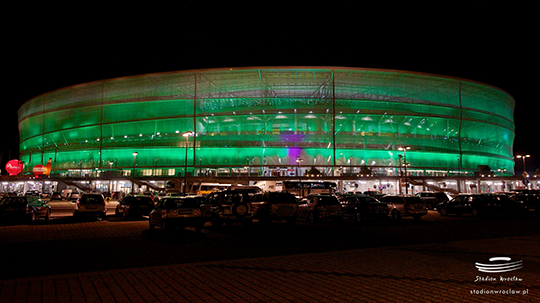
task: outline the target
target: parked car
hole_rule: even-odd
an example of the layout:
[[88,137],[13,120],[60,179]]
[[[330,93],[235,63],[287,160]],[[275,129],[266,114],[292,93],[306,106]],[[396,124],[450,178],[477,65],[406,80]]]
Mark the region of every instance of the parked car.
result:
[[295,223],[298,213],[298,207],[296,198],[293,194],[285,192],[266,192],[256,194],[251,197],[251,202],[253,209],[254,217],[263,223],[269,223],[272,221],[285,220],[289,223]]
[[510,196],[515,200],[516,200],[521,213],[525,214],[538,216],[540,213],[540,191],[536,190],[531,190],[529,191],[524,190],[517,192]]
[[461,215],[464,214],[470,214],[474,216],[493,214],[515,213],[519,211],[519,207],[518,203],[507,195],[499,194],[461,194],[449,201],[440,203],[437,207],[438,212],[443,216],[451,214]]
[[340,203],[336,196],[329,194],[314,194],[306,196],[308,197],[299,200],[298,209],[298,219],[304,219],[311,223],[316,223],[322,220],[326,220],[341,221],[343,218],[342,208]]
[[107,210],[105,200],[102,194],[96,193],[84,193],[80,197],[76,202],[74,213],[74,217],[85,216],[94,216],[102,218],[105,218]]
[[51,194],[50,201],[54,201],[57,200],[61,201],[63,200],[62,196],[60,192],[54,192]]
[[382,193],[377,191],[364,191],[364,193],[363,194],[374,198],[379,200],[381,198],[386,195]]
[[442,202],[446,202],[450,200],[447,195],[443,192],[436,192],[428,191],[426,192],[420,192],[416,194],[419,197],[423,200],[426,208],[430,210],[433,210],[438,204]]
[[115,215],[118,216],[123,215],[124,218],[131,217],[135,217],[148,216],[152,210],[156,206],[151,196],[143,195],[128,195],[121,201],[117,204],[115,211]]
[[245,225],[252,223],[253,215],[252,206],[250,200],[250,195],[249,191],[239,190],[226,190],[212,193],[208,195],[205,201],[201,206],[202,215],[206,220],[211,222],[213,226],[220,226],[224,223],[231,224],[237,222],[239,222]]
[[389,211],[389,216],[394,219],[400,219],[403,217],[411,217],[416,220],[419,220],[422,216],[427,215],[427,211],[423,201],[419,197],[412,195],[388,195],[381,198],[380,201],[387,203]]
[[203,219],[199,202],[195,198],[189,197],[167,197],[160,200],[154,209],[150,212],[149,219],[149,225],[151,230],[158,226],[165,230],[178,227],[195,227],[196,231],[200,232],[206,221]]
[[363,194],[346,194],[340,196],[339,200],[341,204],[344,218],[353,220],[360,221],[367,219],[378,218],[384,218],[388,216],[388,207],[386,203],[381,202],[374,198]]
[[39,191],[35,190],[30,190],[26,192],[25,195],[26,196],[40,197],[40,195]]
[[0,201],[0,218],[3,220],[20,220],[33,221],[38,218],[42,218],[46,220],[49,220],[51,213],[51,208],[46,201],[44,201],[34,196],[4,196]]
[[69,197],[69,200],[72,201],[77,201],[82,195],[82,193],[78,192],[72,192]]

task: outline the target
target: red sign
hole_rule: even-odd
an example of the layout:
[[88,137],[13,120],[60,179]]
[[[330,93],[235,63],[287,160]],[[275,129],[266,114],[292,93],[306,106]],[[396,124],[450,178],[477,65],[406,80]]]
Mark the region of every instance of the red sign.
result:
[[47,170],[45,167],[46,166],[40,165],[35,165],[33,169],[33,173],[36,175],[46,174]]
[[14,159],[15,160],[11,160],[6,163],[6,169],[10,176],[11,175],[17,175],[22,172],[24,168],[24,163],[23,165],[22,161]]
[[46,165],[35,165],[33,169],[33,173],[36,175],[49,175],[51,171],[51,159],[50,157]]

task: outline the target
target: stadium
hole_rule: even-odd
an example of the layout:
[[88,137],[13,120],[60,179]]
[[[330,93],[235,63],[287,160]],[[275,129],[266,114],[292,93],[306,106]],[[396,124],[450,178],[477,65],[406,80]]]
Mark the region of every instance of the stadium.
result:
[[229,176],[248,175],[252,177],[291,176],[305,176],[315,169],[322,176],[331,177],[347,175],[359,177],[361,173],[377,176],[398,176],[405,166],[413,176],[471,176],[482,167],[513,174],[514,100],[509,94],[495,87],[465,79],[406,71],[337,67],[252,67],[196,70],[149,74],[98,81],[64,88],[41,95],[26,102],[19,110],[20,158],[26,165],[25,172],[30,173],[34,165],[44,165],[51,158],[51,175],[62,176],[97,173],[106,176],[107,172],[127,176],[181,177],[187,172],[188,176]]

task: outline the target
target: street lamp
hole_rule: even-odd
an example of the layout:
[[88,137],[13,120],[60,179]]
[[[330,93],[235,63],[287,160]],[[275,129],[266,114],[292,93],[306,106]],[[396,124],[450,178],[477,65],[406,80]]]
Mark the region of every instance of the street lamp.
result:
[[408,181],[407,168],[406,153],[407,150],[411,150],[411,148],[410,146],[406,146],[404,147],[400,147],[397,149],[404,152],[404,157],[405,175],[405,189],[407,195],[408,193]]
[[134,156],[134,162],[132,172],[132,183],[131,192],[133,195],[134,191],[135,174],[136,158],[138,154],[138,152],[134,152],[132,155]]
[[185,147],[185,167],[184,174],[184,178],[183,191],[184,195],[186,194],[187,180],[187,163],[188,149],[189,137],[193,135],[194,133],[191,131],[187,131],[182,134],[182,136],[186,138]]
[[516,155],[516,158],[521,159],[522,159],[523,163],[523,165],[524,173],[527,174],[526,169],[526,165],[525,160],[526,158],[530,158],[532,156],[528,155]]

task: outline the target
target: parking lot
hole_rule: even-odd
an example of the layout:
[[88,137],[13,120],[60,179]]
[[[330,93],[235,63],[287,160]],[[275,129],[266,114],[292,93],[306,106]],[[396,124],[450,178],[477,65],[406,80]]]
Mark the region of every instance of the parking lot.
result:
[[[61,301],[60,293],[68,291],[64,300],[68,302],[83,298],[87,301],[243,301],[348,301],[347,296],[354,300],[403,301],[424,298],[427,302],[436,292],[444,299],[457,298],[484,301],[487,297],[466,293],[480,284],[474,282],[477,272],[473,263],[490,257],[502,255],[523,259],[526,265],[516,275],[528,277],[523,281],[480,285],[498,289],[508,286],[527,289],[532,294],[538,294],[540,243],[540,220],[535,217],[498,216],[474,218],[466,215],[442,217],[432,210],[419,221],[407,218],[399,220],[371,220],[360,223],[344,221],[312,224],[302,221],[292,225],[281,222],[266,224],[255,223],[248,227],[237,224],[216,228],[207,223],[199,234],[192,228],[165,232],[149,229],[147,218],[128,220],[114,216],[114,203],[108,204],[108,216],[103,220],[76,220],[70,215],[69,202],[54,202],[51,221],[38,220],[30,224],[5,224],[0,226],[1,258],[6,261],[0,273],[0,300],[9,298],[29,302]],[[19,294],[34,288],[39,285],[40,298]],[[516,300],[517,296],[497,296],[499,301]],[[145,285],[144,290],[127,284]],[[523,295],[519,300],[534,298]],[[75,292],[80,292],[85,295],[79,298]],[[91,292],[85,284],[92,285]],[[295,286],[288,289],[287,283]]]

